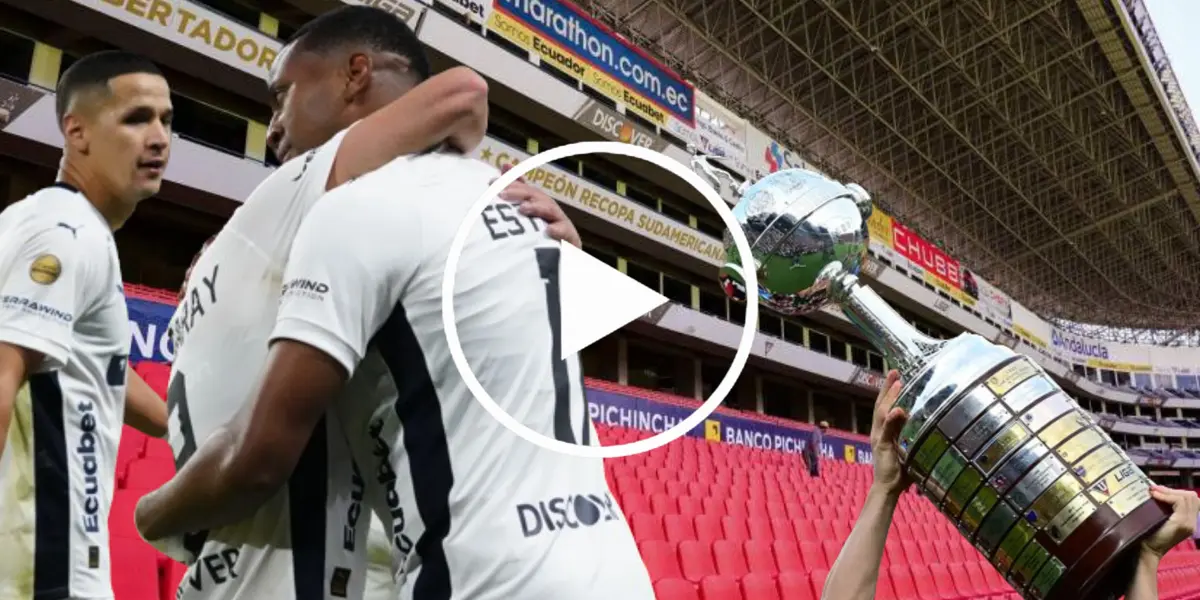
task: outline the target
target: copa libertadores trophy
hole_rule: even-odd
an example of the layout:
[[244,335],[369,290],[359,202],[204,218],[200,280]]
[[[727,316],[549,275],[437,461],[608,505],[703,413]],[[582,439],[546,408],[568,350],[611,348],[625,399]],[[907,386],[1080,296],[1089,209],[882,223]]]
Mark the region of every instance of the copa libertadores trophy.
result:
[[740,196],[732,212],[750,242],[760,290],[746,291],[741,273],[741,257],[728,232],[724,240],[727,262],[720,274],[721,285],[729,296],[744,301],[746,293],[757,293],[762,304],[782,314],[802,314],[835,304],[901,375],[904,387],[896,403],[911,415],[899,441],[902,461],[921,492],[938,507],[1024,598],[1043,600],[1115,599],[1126,590],[1141,540],[1164,523],[1169,514],[1149,496],[1149,480],[1103,430],[1031,359],[969,332],[945,341],[922,335],[857,277],[867,258],[871,198],[859,185],[839,183],[809,170],[788,169],[740,186],[706,157],[696,156],[691,166],[727,198]]

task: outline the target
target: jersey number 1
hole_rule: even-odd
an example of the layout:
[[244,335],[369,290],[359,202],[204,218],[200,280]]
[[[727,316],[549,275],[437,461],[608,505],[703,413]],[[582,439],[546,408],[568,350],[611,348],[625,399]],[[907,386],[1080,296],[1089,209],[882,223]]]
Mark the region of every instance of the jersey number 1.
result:
[[[181,371],[176,371],[171,379],[167,394],[168,416],[168,436],[175,453],[175,462],[177,471],[183,466],[196,450],[196,444],[187,399],[185,377]],[[182,444],[176,444],[174,438],[176,434],[182,437]]]
[[[577,439],[571,425],[571,393],[572,385],[569,367],[567,361],[562,359],[562,332],[559,275],[560,253],[558,248],[544,248],[535,249],[541,279],[545,286],[546,299],[552,338],[552,373],[555,392],[554,427],[555,439],[565,442],[575,444]],[[589,444],[589,432],[586,396],[584,396],[582,439],[582,444]]]

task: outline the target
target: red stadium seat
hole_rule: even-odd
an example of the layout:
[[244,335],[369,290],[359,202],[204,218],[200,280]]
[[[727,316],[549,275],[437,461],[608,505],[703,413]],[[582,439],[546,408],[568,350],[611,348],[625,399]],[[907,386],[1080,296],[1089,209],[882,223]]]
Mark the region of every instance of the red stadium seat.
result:
[[662,515],[677,514],[678,510],[674,499],[665,493],[659,493],[651,496],[650,498],[651,512],[656,515]]
[[172,477],[174,473],[174,467],[172,463],[162,459],[143,458],[133,462],[128,466],[124,483],[126,489],[143,492],[156,489]]
[[667,542],[658,540],[649,540],[639,543],[639,549],[652,581],[656,582],[662,579],[682,578],[682,575],[673,545]]
[[701,598],[704,600],[743,600],[740,588],[735,577],[719,576],[706,576],[700,584]]
[[985,566],[981,569],[981,564],[977,562],[970,562],[963,565],[966,571],[971,580],[972,587],[983,594],[999,593],[1001,590],[997,589],[993,589],[993,585],[986,575],[984,569],[992,570],[990,566]]
[[837,538],[829,521],[821,520],[816,520],[813,524],[817,537],[818,541],[833,540]]
[[798,573],[807,573],[808,569],[805,564],[799,549],[798,544],[785,540],[777,541],[772,544],[772,551],[778,571],[781,573],[793,572]]
[[930,573],[932,576],[932,580],[941,600],[966,600],[967,596],[964,596],[957,588],[952,578],[948,569],[944,564],[936,563],[929,566]]
[[814,597],[819,598],[821,597],[828,575],[828,571],[824,569],[818,569],[812,571],[810,574],[810,581]]
[[779,571],[772,550],[770,543],[762,540],[752,540],[746,542],[743,547],[746,563],[750,573],[770,575],[776,575]]
[[766,517],[749,517],[746,521],[746,525],[749,539],[755,540],[772,541],[775,537],[771,520]]
[[143,457],[145,452],[147,436],[134,428],[127,426],[123,426],[118,448],[118,465],[123,465]]
[[796,536],[792,521],[788,519],[773,518],[771,520],[772,540],[783,540],[796,541]]
[[156,439],[146,438],[145,458],[150,459],[159,459],[174,464],[174,454],[168,442],[162,439]]
[[751,573],[744,577],[741,581],[742,596],[747,600],[781,600],[779,590],[773,577],[761,574]]
[[810,580],[807,574],[796,572],[782,572],[777,581],[780,596],[780,600],[818,600],[819,596],[813,594]]
[[820,539],[814,527],[812,522],[802,519],[793,520],[795,537],[797,542],[819,542]]
[[816,543],[802,542],[799,545],[801,557],[808,571],[819,569],[828,569],[830,565],[827,560],[820,545]]
[[650,514],[651,510],[648,500],[640,491],[623,493],[619,504],[624,514],[629,515],[641,513]]
[[923,565],[912,565],[908,568],[912,575],[912,579],[918,592],[923,599],[938,600],[941,595],[927,566]]
[[895,595],[898,600],[920,600],[921,597],[918,592],[907,565],[901,564],[897,564],[889,568],[889,572]]
[[957,563],[953,563],[948,566],[949,574],[959,595],[965,598],[973,598],[986,597],[987,593],[985,589],[977,587],[966,568],[965,564]]
[[679,560],[682,574],[685,579],[697,583],[701,582],[705,577],[717,574],[712,555],[711,549],[708,543],[696,541],[686,541],[680,543],[678,549]]
[[667,541],[676,543],[688,540],[696,540],[697,538],[692,517],[681,515],[667,515],[663,517],[663,526],[665,537]]
[[824,540],[821,545],[827,566],[831,567],[836,561],[841,549],[841,542],[834,540]]
[[165,364],[147,361],[141,361],[133,368],[142,378],[152,390],[156,392],[160,397],[165,397],[169,384],[171,368],[169,365]]
[[741,543],[728,540],[721,540],[713,543],[713,555],[717,572],[721,575],[730,577],[736,580],[746,575],[749,571],[743,552]]
[[110,533],[113,538],[124,538],[141,541],[134,522],[134,513],[137,502],[140,498],[140,494],[122,489],[114,490],[113,498],[110,508],[108,525]]
[[896,592],[886,569],[881,569],[878,575],[875,600],[897,600]]
[[157,571],[157,551],[140,539],[119,538],[115,537],[110,545],[111,559],[111,579],[115,597],[124,600],[157,600],[159,593]]
[[634,513],[630,519],[630,526],[636,541],[659,540],[666,541],[661,522],[661,517],[652,514],[642,513]]
[[721,521],[720,517],[706,514],[697,516],[694,521],[696,537],[698,541],[710,543],[724,538]]
[[703,507],[702,502],[689,495],[685,496],[681,496],[678,500],[679,514],[689,517],[693,517],[697,515],[703,514]]
[[729,515],[722,518],[722,530],[724,535],[723,539],[738,542],[744,542],[750,538],[745,519],[737,516]]
[[654,584],[656,600],[700,600],[700,595],[695,585],[688,581],[680,579],[666,579],[658,581]]

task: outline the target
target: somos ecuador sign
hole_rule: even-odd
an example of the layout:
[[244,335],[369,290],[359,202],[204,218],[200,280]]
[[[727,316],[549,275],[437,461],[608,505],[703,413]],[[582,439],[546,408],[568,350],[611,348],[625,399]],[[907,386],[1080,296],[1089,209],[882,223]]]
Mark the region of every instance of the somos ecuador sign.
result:
[[608,30],[572,4],[558,0],[494,0],[493,10],[489,18],[489,30],[539,57],[549,65],[584,83],[661,127],[670,119],[678,120],[690,127],[695,123],[695,91],[693,86]]

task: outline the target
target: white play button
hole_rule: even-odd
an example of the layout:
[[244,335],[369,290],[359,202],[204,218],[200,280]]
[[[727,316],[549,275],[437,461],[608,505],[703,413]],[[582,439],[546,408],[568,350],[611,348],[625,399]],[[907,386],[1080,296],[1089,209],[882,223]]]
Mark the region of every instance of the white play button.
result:
[[668,302],[667,298],[570,244],[562,241],[559,267],[562,338],[562,359],[574,354],[643,315]]

